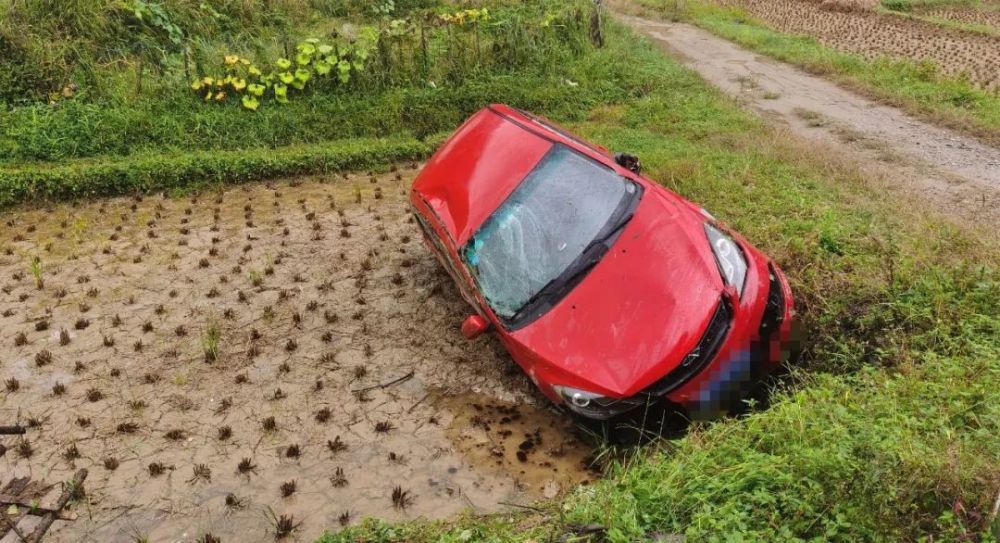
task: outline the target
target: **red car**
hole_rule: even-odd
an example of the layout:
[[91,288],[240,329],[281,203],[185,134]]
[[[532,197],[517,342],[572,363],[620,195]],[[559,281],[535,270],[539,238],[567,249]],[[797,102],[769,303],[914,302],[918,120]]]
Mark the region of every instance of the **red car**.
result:
[[492,327],[514,359],[549,399],[588,419],[608,420],[655,405],[679,407],[691,418],[715,417],[737,406],[746,391],[786,359],[791,336],[793,300],[787,281],[774,262],[701,208],[639,174],[638,159],[629,155],[612,156],[606,149],[584,141],[533,115],[502,105],[492,105],[469,118],[433,156],[413,183],[410,200],[427,242],[476,312],[462,323],[462,334],[471,339]]

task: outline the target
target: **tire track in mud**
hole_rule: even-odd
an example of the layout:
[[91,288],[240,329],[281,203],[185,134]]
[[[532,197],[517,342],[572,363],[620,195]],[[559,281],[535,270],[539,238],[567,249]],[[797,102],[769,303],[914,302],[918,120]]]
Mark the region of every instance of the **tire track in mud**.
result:
[[1000,150],[954,132],[916,119],[897,109],[876,103],[821,78],[807,74],[792,66],[759,56],[715,35],[688,24],[662,21],[621,14],[621,19],[638,32],[647,36],[713,85],[774,124],[787,130],[797,138],[817,143],[825,149],[856,162],[864,173],[904,192],[917,194],[942,211],[956,216],[966,223],[1000,224]]

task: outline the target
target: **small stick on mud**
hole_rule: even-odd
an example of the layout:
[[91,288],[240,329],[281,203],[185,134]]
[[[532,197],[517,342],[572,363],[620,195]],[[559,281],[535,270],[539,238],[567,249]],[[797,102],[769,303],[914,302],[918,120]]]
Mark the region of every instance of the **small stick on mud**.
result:
[[[15,534],[19,539],[21,541],[27,541],[27,536],[18,528],[17,523],[17,519],[12,518],[5,512],[3,508],[0,508],[0,520],[4,521]],[[0,533],[7,533],[5,531]]]
[[409,380],[414,376],[414,372],[412,371],[403,376],[388,382],[367,387],[360,389],[350,391],[355,394],[358,394],[377,389],[383,389]]
[[59,512],[63,509],[70,500],[78,495],[82,489],[82,485],[88,474],[87,469],[80,469],[75,474],[71,482],[66,484],[58,500],[52,510],[44,515],[41,521],[27,539],[28,543],[39,543],[46,532],[49,528],[59,516]]
[[503,501],[498,501],[497,504],[513,507],[520,508],[537,512],[542,513],[546,512],[542,509],[537,507],[526,505],[519,504]]
[[12,426],[0,426],[0,435],[21,435],[26,433],[25,427],[17,425]]

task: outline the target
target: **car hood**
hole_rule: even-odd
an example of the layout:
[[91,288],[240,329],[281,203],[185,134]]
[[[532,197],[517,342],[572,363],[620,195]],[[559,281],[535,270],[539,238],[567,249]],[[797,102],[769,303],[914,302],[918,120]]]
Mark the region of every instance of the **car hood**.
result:
[[632,219],[609,252],[572,291],[547,313],[529,325],[510,334],[510,338],[538,357],[534,363],[548,365],[547,374],[566,374],[568,385],[611,396],[623,397],[635,394],[679,365],[684,356],[696,346],[722,296],[723,284],[704,231],[704,218],[666,190],[654,186],[647,189]]

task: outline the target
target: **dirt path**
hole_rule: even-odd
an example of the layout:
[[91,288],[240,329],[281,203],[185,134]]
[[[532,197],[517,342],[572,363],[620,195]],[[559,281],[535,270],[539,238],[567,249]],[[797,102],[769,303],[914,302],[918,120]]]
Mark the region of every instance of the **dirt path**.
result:
[[937,208],[971,222],[1000,224],[1000,150],[953,132],[918,120],[894,108],[885,106],[857,95],[821,78],[807,74],[794,67],[756,55],[708,32],[687,24],[652,20],[630,15],[620,15],[622,20],[677,56],[684,64],[700,73],[706,80],[776,124],[785,127],[796,136],[818,142],[838,154],[854,158],[866,173],[882,178],[908,192],[917,191]]

